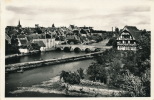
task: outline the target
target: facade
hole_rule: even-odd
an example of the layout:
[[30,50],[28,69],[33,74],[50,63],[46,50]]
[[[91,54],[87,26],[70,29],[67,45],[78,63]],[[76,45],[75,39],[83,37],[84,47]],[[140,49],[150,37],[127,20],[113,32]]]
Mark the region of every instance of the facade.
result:
[[[38,44],[41,48],[40,49],[41,51],[45,51],[54,50],[56,45],[59,43],[57,42],[56,42],[54,38],[50,38],[52,37],[48,34],[32,34],[30,35],[19,35],[17,36],[18,42],[19,43],[18,46],[27,46],[32,43],[34,43]],[[27,53],[28,52],[30,51],[27,50],[22,48],[20,51],[19,49],[19,51]]]
[[136,51],[137,42],[141,35],[141,31],[136,28],[135,26],[125,26],[122,31],[120,35],[117,39],[117,50],[131,50]]
[[32,43],[33,41],[33,43],[37,43],[41,46],[40,50],[43,51],[48,51],[56,49],[55,48],[56,42],[55,44],[55,39],[43,39],[37,38],[39,39],[33,39]]
[[32,34],[27,36],[28,40],[32,43],[36,43],[42,48],[39,50],[44,51],[54,50],[55,48],[56,43],[54,38],[50,37],[52,36],[48,34]]

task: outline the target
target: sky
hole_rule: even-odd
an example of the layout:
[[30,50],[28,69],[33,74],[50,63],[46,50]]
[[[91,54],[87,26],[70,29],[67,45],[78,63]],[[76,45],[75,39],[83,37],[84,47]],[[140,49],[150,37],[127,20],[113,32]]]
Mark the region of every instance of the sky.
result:
[[122,28],[126,25],[131,26],[137,26],[138,29],[145,29],[150,30],[150,10],[151,12],[150,4],[151,0],[5,0],[5,22],[7,26],[15,26],[17,25],[19,20],[20,20],[22,26],[25,27],[35,27],[35,23],[40,25],[38,26],[51,27],[54,22],[54,25],[58,27],[60,26],[64,26],[68,27],[69,25],[84,26],[90,26],[94,27],[94,29],[111,31],[113,26],[114,27]]

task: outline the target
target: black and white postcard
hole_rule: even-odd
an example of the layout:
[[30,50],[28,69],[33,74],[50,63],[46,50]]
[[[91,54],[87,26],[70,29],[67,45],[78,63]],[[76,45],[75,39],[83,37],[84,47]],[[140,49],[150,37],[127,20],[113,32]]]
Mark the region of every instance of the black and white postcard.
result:
[[132,98],[134,99],[139,97],[144,100],[148,99],[152,100],[152,62],[151,58],[152,56],[151,52],[152,34],[152,0],[1,0],[1,23],[0,46],[0,54],[1,58],[0,62],[1,66],[1,96],[2,100],[11,99],[11,100],[18,99],[31,99],[29,98],[38,99],[42,99],[47,98],[51,99],[55,98],[92,98],[113,99],[121,97]]

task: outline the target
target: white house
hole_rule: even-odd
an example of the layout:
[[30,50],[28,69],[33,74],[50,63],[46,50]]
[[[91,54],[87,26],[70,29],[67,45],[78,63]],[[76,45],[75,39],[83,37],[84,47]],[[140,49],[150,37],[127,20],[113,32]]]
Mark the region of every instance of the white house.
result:
[[141,35],[141,31],[139,30],[134,26],[125,26],[122,31],[120,35],[117,39],[116,42],[117,40],[117,50],[131,50],[136,51],[137,42]]

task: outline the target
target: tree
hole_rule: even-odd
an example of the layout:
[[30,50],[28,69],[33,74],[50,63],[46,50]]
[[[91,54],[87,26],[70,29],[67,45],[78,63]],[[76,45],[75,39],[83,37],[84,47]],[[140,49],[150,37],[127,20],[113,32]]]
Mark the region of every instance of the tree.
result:
[[143,83],[144,89],[143,90],[145,94],[145,96],[150,97],[150,69],[148,68],[144,71],[146,72],[142,74],[142,78],[141,78]]
[[7,40],[5,40],[5,50],[6,52],[4,53],[9,54],[15,54],[19,53],[18,40],[16,39],[11,39],[11,45],[10,43],[9,45]]
[[142,82],[140,77],[136,76],[134,76],[131,72],[130,74],[129,70],[126,70],[125,73],[121,74],[123,75],[118,75],[120,76],[116,78],[117,81],[116,82],[117,86],[129,92],[130,94],[130,96],[144,96],[144,90],[143,92],[144,87],[142,86]]
[[98,78],[99,70],[99,64],[95,63],[94,63],[90,65],[87,70],[87,74],[90,75],[90,79],[94,81],[96,81],[97,76]]
[[38,44],[34,43],[32,43],[31,46],[33,50],[40,50],[40,46]]
[[52,25],[53,29],[55,26],[53,23]]
[[119,30],[120,29],[116,27],[115,30],[116,34],[119,35],[120,34]]
[[145,30],[141,32],[143,33],[140,34],[142,34],[140,39],[138,41],[137,50],[138,48],[137,54],[138,52],[138,59],[139,57],[141,61],[143,61],[147,59],[150,59],[151,47],[151,41],[150,37],[151,37]]
[[81,68],[77,70],[78,73],[81,79],[84,79],[84,76],[83,69]]
[[113,37],[113,39],[112,37],[106,45],[109,46],[113,46],[113,48],[117,48],[117,46],[116,37]]
[[79,84],[80,82],[80,76],[74,72],[75,73],[70,72],[62,71],[60,75],[60,81],[63,77],[64,82],[71,84]]

